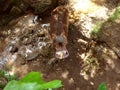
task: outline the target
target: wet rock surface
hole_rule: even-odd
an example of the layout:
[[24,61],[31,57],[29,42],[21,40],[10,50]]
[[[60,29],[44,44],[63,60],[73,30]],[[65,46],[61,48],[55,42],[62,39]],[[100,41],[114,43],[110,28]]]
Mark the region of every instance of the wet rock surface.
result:
[[120,37],[119,39],[120,31],[120,26],[119,28],[120,24],[120,23],[110,22],[106,22],[104,26],[102,27],[100,32],[99,39],[101,42],[105,42],[108,46],[110,48],[119,56],[120,59]]
[[1,33],[7,35],[6,39],[5,37],[5,42],[7,45],[1,54],[2,54],[0,58],[0,65],[2,68],[2,65],[6,64],[8,62],[12,62],[16,60],[18,55],[19,55],[25,60],[32,60],[36,58],[40,53],[41,55],[46,53],[51,43],[50,44],[49,27],[50,26],[49,22],[47,23],[43,23],[45,24],[39,23],[35,24],[33,21],[35,16],[31,14],[30,14],[23,16],[19,18],[18,19],[18,20],[13,21],[7,26],[11,26],[12,27],[8,29],[10,30],[4,30],[10,32],[8,33]]
[[22,15],[27,13],[27,14],[32,12],[33,13],[38,15],[38,13],[40,17],[46,16],[50,16],[50,12],[58,5],[58,0],[1,0],[0,2],[0,6],[4,8],[0,8],[0,17],[1,21],[0,22],[0,26],[2,25],[6,25],[12,20],[21,16]]

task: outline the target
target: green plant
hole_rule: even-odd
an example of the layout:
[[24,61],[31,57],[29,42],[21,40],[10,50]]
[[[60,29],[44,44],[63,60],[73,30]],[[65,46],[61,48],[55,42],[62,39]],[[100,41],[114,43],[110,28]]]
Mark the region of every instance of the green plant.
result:
[[98,89],[96,90],[107,90],[107,87],[105,83],[101,83],[98,87]]
[[108,20],[110,21],[114,21],[120,18],[120,6],[118,6],[115,10],[115,12],[110,16]]
[[6,83],[7,83],[12,80],[15,80],[16,79],[14,75],[10,75],[10,73],[4,70],[0,70],[0,89],[3,89],[5,87]]
[[92,36],[93,34],[94,38],[97,38],[99,34],[99,32],[103,24],[103,22],[97,22],[95,26],[94,26],[92,31],[91,34]]
[[10,80],[15,80],[17,78],[13,75],[9,75],[11,74],[9,73],[8,72],[4,70],[0,70],[0,77],[4,77],[7,82],[12,81]]
[[62,85],[60,80],[55,80],[48,82],[43,81],[40,73],[38,72],[31,72],[26,75],[21,79],[17,81],[18,80],[13,80],[9,82],[3,90],[48,90],[46,89],[51,90],[52,90],[52,89],[61,87]]

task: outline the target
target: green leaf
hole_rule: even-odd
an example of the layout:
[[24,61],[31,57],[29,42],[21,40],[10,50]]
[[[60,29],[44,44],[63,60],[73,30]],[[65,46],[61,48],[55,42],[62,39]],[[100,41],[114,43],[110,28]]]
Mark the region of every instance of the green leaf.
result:
[[46,89],[51,88],[58,88],[62,86],[63,86],[60,80],[54,80],[47,83],[43,84],[42,83],[42,88]]
[[18,87],[19,89],[20,90],[44,90],[40,87],[42,86],[37,83],[20,83],[22,84],[18,83],[18,86],[16,88]]
[[29,73],[26,75],[25,74],[25,78],[24,76],[20,81],[21,82],[36,82],[41,84],[46,83],[42,80],[41,75],[39,72],[31,72]]
[[6,71],[4,70],[0,70],[0,76],[4,76],[6,73]]
[[50,87],[48,90],[52,90]]
[[40,85],[39,85],[36,83],[20,83],[16,81],[11,81],[11,83],[10,81],[4,89],[5,90],[43,90]]
[[17,87],[17,81],[15,80],[13,80],[9,82],[3,90],[19,90],[15,87]]
[[96,38],[97,38],[100,32],[100,30],[103,24],[103,22],[97,22],[95,26],[94,26],[92,31],[91,32],[92,35]]
[[26,77],[24,77],[20,80],[19,81],[13,80],[8,83],[4,89],[5,90],[44,90],[49,89],[49,90],[53,88],[58,88],[62,86],[61,81],[59,80],[54,80],[47,83],[46,81],[46,83],[43,81],[39,72],[31,72],[26,75],[24,76]]
[[98,87],[98,90],[107,90],[106,84],[105,83],[101,83]]
[[120,18],[120,6],[118,6],[113,14],[110,16],[108,20],[113,21],[114,21]]

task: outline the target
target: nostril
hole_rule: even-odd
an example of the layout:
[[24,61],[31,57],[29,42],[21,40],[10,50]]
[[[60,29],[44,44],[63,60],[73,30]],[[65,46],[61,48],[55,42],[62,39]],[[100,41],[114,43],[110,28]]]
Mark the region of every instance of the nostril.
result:
[[69,54],[69,52],[67,50],[65,54]]
[[65,53],[64,52],[65,58],[69,56],[69,52],[67,51]]
[[68,54],[67,50],[65,54],[68,55]]

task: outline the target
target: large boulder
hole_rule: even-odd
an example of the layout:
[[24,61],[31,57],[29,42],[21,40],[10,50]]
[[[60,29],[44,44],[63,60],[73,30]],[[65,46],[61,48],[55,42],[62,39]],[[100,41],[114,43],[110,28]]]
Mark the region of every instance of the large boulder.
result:
[[22,13],[22,15],[26,13],[28,14],[29,13],[33,13],[38,15],[42,17],[49,16],[51,11],[58,5],[58,0],[0,0],[0,6],[4,8],[0,8],[0,16],[1,22],[0,20],[0,25],[8,24],[8,22],[15,18],[20,16]]
[[101,29],[99,36],[99,40],[106,43],[120,58],[120,23],[111,22],[107,22],[105,23],[104,23],[103,27]]

